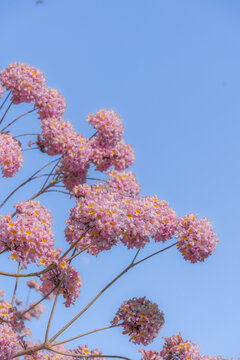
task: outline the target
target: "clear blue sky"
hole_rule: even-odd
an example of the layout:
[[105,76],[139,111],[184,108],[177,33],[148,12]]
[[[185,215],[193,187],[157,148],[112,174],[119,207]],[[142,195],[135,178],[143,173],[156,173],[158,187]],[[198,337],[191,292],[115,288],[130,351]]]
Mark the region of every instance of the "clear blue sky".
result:
[[[192,265],[183,259],[176,249],[172,249],[133,270],[116,284],[77,322],[66,333],[67,338],[98,327],[107,325],[122,302],[130,297],[143,295],[157,303],[165,314],[165,325],[159,337],[147,348],[160,350],[164,337],[181,332],[183,337],[199,344],[202,354],[236,358],[240,356],[239,345],[240,341],[239,328],[240,319],[239,260],[240,244],[239,233],[240,167],[239,163],[240,105],[240,3],[236,0],[87,0],[44,0],[43,5],[36,5],[35,0],[2,0],[0,13],[1,25],[1,69],[15,61],[23,61],[44,71],[48,85],[58,89],[67,100],[66,119],[70,119],[78,131],[87,137],[93,133],[85,118],[89,112],[94,112],[102,108],[112,108],[123,117],[125,129],[125,140],[132,144],[136,152],[136,162],[132,169],[136,174],[144,195],[156,195],[170,203],[180,216],[190,212],[195,212],[212,220],[214,228],[219,236],[219,244],[215,253],[204,263]],[[74,314],[131,260],[133,254],[120,245],[111,251],[100,255],[97,260],[89,256],[83,256],[74,264],[82,274],[83,285],[79,302],[67,312],[62,304],[55,315],[52,332]],[[101,349],[105,354],[125,355],[139,360],[138,346],[130,344],[119,328],[87,337],[81,343]],[[57,243],[64,247],[64,222],[73,203],[58,195],[50,195],[41,197],[42,202],[52,209]],[[14,187],[15,182],[23,180],[37,168],[37,161],[42,161],[39,153],[28,152],[23,170],[12,180],[1,180],[1,198]],[[15,135],[28,128],[38,130],[39,122],[34,115],[30,116],[11,129]],[[33,322],[36,338],[42,338],[47,320],[48,310],[40,327],[38,322]],[[24,200],[37,189],[36,184],[17,194],[13,201]],[[0,279],[0,287],[8,287],[7,295],[10,299],[13,289],[13,283]],[[7,257],[2,256],[0,268],[15,271],[16,265],[9,268]],[[142,253],[149,254],[158,247],[150,244]],[[81,342],[76,341],[68,346],[72,348]],[[2,210],[11,211],[11,203]],[[26,108],[19,106],[16,113]],[[26,296],[23,284],[22,298]],[[9,121],[14,115],[14,110],[9,116]]]

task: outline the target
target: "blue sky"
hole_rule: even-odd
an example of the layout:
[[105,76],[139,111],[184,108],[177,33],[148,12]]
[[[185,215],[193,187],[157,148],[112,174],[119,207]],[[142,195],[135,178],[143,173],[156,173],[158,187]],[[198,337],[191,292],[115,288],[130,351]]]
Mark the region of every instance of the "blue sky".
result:
[[[1,3],[1,69],[15,61],[23,61],[44,71],[48,85],[58,89],[67,100],[66,116],[85,137],[94,133],[84,118],[90,113],[103,108],[112,108],[122,116],[125,128],[124,139],[134,147],[136,154],[136,161],[132,169],[136,174],[144,195],[155,195],[169,202],[179,216],[192,212],[211,219],[220,240],[215,253],[204,263],[192,265],[184,260],[175,248],[142,264],[120,280],[77,322],[66,333],[67,338],[95,328],[107,325],[124,299],[143,295],[157,303],[165,315],[165,325],[158,338],[146,348],[160,350],[164,337],[181,332],[183,337],[199,344],[202,354],[236,358],[240,356],[239,349],[240,296],[239,285],[239,213],[240,183],[239,160],[240,73],[239,69],[240,57],[239,37],[240,33],[240,2],[231,0],[167,0],[87,0],[44,0],[43,5],[36,5],[35,0],[11,0]],[[67,310],[60,304],[54,318],[52,333],[90,300],[100,289],[129,263],[134,253],[120,245],[96,259],[90,256],[83,256],[74,264],[82,274],[83,284],[80,299],[72,309]],[[141,358],[136,346],[128,342],[127,336],[121,335],[120,328],[83,338],[82,343],[101,349],[103,353],[125,355],[135,359]],[[60,246],[65,247],[63,232],[64,223],[74,202],[64,199],[62,194],[49,195],[40,199],[53,212],[56,241]],[[25,166],[16,177],[10,180],[1,179],[2,197],[34,171],[40,163],[45,163],[48,159],[37,152],[27,152]],[[39,120],[32,114],[11,128],[14,134],[20,134],[24,128],[39,130]],[[17,194],[13,201],[24,200],[36,191],[38,184],[33,184]],[[37,321],[32,324],[37,338],[41,338],[44,333],[48,310],[39,325]],[[10,299],[14,284],[0,278],[0,287],[7,287],[6,293]],[[1,268],[15,271],[16,265],[9,266],[8,258],[2,255]],[[8,116],[8,121],[27,107],[17,106]],[[142,254],[149,254],[159,248],[153,244],[146,247]],[[1,210],[5,213],[12,210],[12,202]],[[25,297],[25,288],[22,280],[22,296],[20,290],[17,297]],[[81,342],[76,341],[68,346],[72,348]]]

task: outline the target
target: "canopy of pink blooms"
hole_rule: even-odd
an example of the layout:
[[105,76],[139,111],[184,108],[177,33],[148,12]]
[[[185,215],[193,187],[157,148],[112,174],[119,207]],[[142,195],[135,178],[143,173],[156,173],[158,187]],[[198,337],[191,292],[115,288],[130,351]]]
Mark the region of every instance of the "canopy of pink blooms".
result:
[[[165,200],[160,199],[156,196],[140,196],[140,187],[133,172],[125,170],[134,163],[135,156],[133,148],[123,140],[124,129],[121,117],[113,110],[100,109],[95,114],[91,113],[85,118],[95,129],[92,137],[86,138],[76,131],[69,120],[64,120],[66,105],[65,100],[58,90],[47,87],[45,78],[42,72],[34,67],[21,63],[13,63],[0,72],[0,98],[6,90],[11,92],[11,104],[32,103],[40,119],[41,134],[36,137],[35,144],[40,151],[50,156],[61,155],[56,171],[66,189],[75,200],[75,205],[70,211],[65,230],[66,241],[80,251],[86,249],[89,254],[96,255],[111,248],[121,242],[129,249],[142,249],[151,239],[158,243],[167,241],[175,237],[177,241],[177,247],[184,258],[192,263],[205,260],[215,249],[218,240],[209,220],[203,218],[199,219],[197,215],[192,213],[178,218],[176,213]],[[55,248],[54,236],[51,229],[53,221],[50,211],[37,200],[14,203],[16,211],[13,215],[9,214],[0,215],[0,251],[9,251],[11,259],[21,264],[22,269],[33,263],[48,269],[40,278],[40,283],[35,279],[28,281],[29,288],[33,288],[49,299],[60,290],[68,308],[78,297],[82,283],[80,273],[71,265],[67,256],[63,257],[61,248]],[[146,345],[152,342],[159,332],[164,323],[163,314],[156,305],[145,298],[132,298],[124,302],[117,312],[112,322],[113,325],[122,324],[124,334],[128,334],[133,343]],[[19,310],[22,301],[16,300],[16,306],[12,306],[7,300],[1,300],[0,305],[0,360],[12,358],[16,352],[35,344],[25,340],[31,333],[24,323],[34,317],[38,319],[44,310],[42,303],[35,306],[29,305],[30,310]],[[173,359],[214,360],[221,357],[200,356],[198,346],[189,341],[184,341],[179,334],[165,339],[165,343],[161,352],[141,350],[143,360],[169,360]],[[0,163],[4,177],[13,177],[23,165],[24,160],[21,143],[9,132],[0,131]],[[108,180],[89,185],[87,184],[88,170],[91,164],[100,172],[105,172]],[[77,354],[90,355],[102,355],[98,350],[89,350],[87,345],[70,351]],[[44,359],[46,354],[43,350],[27,355],[25,359]],[[47,357],[62,359],[68,357],[50,352]],[[63,345],[54,347],[63,352],[70,352]]]

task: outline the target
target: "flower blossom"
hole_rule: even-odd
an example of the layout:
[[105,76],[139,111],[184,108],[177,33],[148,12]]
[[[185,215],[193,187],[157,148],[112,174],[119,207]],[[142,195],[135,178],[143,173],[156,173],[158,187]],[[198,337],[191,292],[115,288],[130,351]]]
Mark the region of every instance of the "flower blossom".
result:
[[18,104],[24,102],[28,102],[35,101],[46,81],[42,71],[36,68],[26,64],[20,62],[16,62],[11,64],[6,68],[0,72],[0,80],[4,86],[7,90],[11,90],[12,94],[12,100],[14,104]]
[[183,255],[185,260],[190,260],[192,264],[198,261],[202,262],[206,258],[213,253],[217,244],[218,240],[217,236],[214,232],[210,221],[205,218],[197,219],[197,214],[190,214],[178,219],[177,224],[177,236],[175,237],[179,239],[177,245],[179,250]]
[[37,97],[36,99],[35,106],[39,108],[38,111],[39,116],[41,120],[43,120],[49,118],[60,118],[64,115],[66,108],[66,103],[65,98],[61,95],[59,91],[55,89],[47,87],[48,86],[43,86],[39,92]]
[[150,350],[148,351],[144,349],[139,349],[139,352],[143,354],[143,358],[142,356],[141,360],[163,360],[163,359],[159,354],[158,352],[154,350]]
[[11,177],[15,175],[15,173],[19,171],[19,170],[22,166],[24,160],[22,152],[22,149],[19,141],[15,140],[13,136],[7,133],[0,133],[0,165],[2,165],[2,170],[3,176],[7,177]]
[[176,212],[170,207],[166,201],[160,200],[156,197],[152,197],[146,196],[147,197],[132,199],[134,200],[126,199],[124,202],[125,210],[125,223],[124,230],[121,237],[123,244],[127,245],[129,249],[135,247],[139,249],[144,247],[146,243],[150,241],[150,237],[154,239],[157,242],[161,241],[163,242],[169,239],[171,239],[175,232],[176,228]]
[[47,295],[53,289],[52,294],[57,294],[60,286],[60,293],[62,293],[65,300],[64,304],[67,307],[74,303],[79,296],[80,290],[80,285],[82,287],[81,276],[76,269],[75,269],[66,262],[65,261],[61,261],[56,268],[46,273],[40,277],[41,282],[40,290],[43,296]]
[[78,193],[78,197],[82,193],[83,197],[77,198],[77,203],[70,213],[70,217],[67,222],[68,226],[65,230],[66,239],[71,244],[75,243],[79,238],[79,242],[75,245],[81,249],[88,247],[88,253],[95,255],[104,250],[109,250],[114,245],[118,244],[118,239],[122,231],[122,225],[120,213],[121,213],[121,208],[118,201],[117,202],[114,193],[108,193],[106,188],[101,184],[97,184],[92,186],[84,185],[75,188],[75,194]]
[[61,118],[46,118],[41,121],[42,132],[40,136],[42,137],[38,136],[37,143],[41,151],[47,153],[48,155],[52,155],[63,154],[66,149],[69,145],[68,146],[69,140],[75,133],[72,125],[69,121],[65,121]]
[[12,254],[11,257],[18,262],[22,261],[22,267],[25,268],[30,263],[39,261],[39,264],[44,265],[52,258],[52,252],[55,252],[53,234],[51,229],[52,223],[52,217],[48,209],[37,201],[30,200],[26,202],[19,202],[15,204],[17,215],[16,221],[9,215],[0,218],[1,229],[0,234],[0,248],[4,249],[6,248],[10,250]]
[[108,169],[107,174],[109,177],[106,183],[108,188],[116,192],[120,195],[132,197],[135,197],[139,195],[141,190],[134,173],[130,171],[125,171],[109,170]]
[[176,335],[175,335],[168,338],[164,338],[165,342],[162,350],[160,353],[161,357],[165,360],[181,359],[182,360],[201,360],[201,357],[199,351],[199,346],[195,344],[190,341],[184,341],[181,335],[180,334]]
[[34,288],[37,292],[39,290],[40,284],[36,279],[32,279],[28,281],[27,280],[27,285],[30,289]]
[[78,348],[74,349],[75,350],[70,350],[69,352],[78,354],[82,355],[86,355],[91,356],[89,355],[94,355],[94,358],[89,357],[90,359],[99,360],[106,360],[105,358],[101,357],[98,358],[97,355],[102,355],[102,352],[97,349],[93,350],[89,350],[88,345],[82,346],[84,345],[79,345]]
[[119,142],[118,142],[116,146],[112,148],[106,148],[101,146],[97,138],[93,137],[89,142],[89,146],[90,144],[92,150],[90,160],[96,167],[96,170],[103,172],[110,168],[112,166],[114,166],[116,170],[123,170],[129,167],[134,163],[135,159],[135,154],[133,149],[131,145],[125,143],[123,139]]
[[3,324],[0,324],[0,360],[8,360],[12,359],[17,350],[20,345],[19,346],[20,340],[17,334],[13,331],[12,327],[5,323],[1,323]]
[[27,320],[31,321],[32,317],[39,319],[41,314],[43,314],[44,310],[44,305],[41,303],[40,303],[36,305],[35,304],[37,304],[33,302],[29,304],[29,307],[30,309],[33,305],[35,305],[32,309],[23,314],[23,318]]
[[90,113],[87,117],[87,121],[99,132],[94,136],[98,139],[100,146],[107,148],[111,148],[115,146],[121,140],[124,131],[122,121],[119,115],[115,111],[111,110],[102,109],[94,114]]
[[136,344],[140,344],[147,345],[153,341],[155,337],[156,338],[164,323],[164,315],[159,309],[157,304],[153,303],[145,298],[137,298],[135,297],[127,301],[125,300],[117,312],[112,322],[111,321],[112,325],[118,325],[119,321],[123,321],[121,324],[124,329],[123,334],[129,334],[131,341]]
[[16,332],[20,333],[25,327],[23,320],[22,320],[20,312],[7,301],[5,300],[1,300],[0,303],[0,323],[8,323]]

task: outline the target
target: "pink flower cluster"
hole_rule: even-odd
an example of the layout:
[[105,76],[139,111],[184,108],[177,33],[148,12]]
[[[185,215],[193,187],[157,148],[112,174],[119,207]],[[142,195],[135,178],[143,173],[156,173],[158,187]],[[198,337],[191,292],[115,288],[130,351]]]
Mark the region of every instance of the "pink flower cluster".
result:
[[92,150],[90,160],[96,167],[96,170],[103,172],[113,166],[118,170],[123,170],[129,167],[134,163],[135,159],[135,154],[133,148],[122,139],[121,141],[117,143],[115,147],[111,148],[102,147],[97,138],[93,137],[89,142]]
[[42,72],[36,68],[25,64],[20,62],[21,63],[15,63],[11,64],[5,69],[0,72],[0,80],[4,86],[7,90],[11,90],[13,96],[12,100],[14,104],[18,104],[22,102],[28,102],[35,101],[39,94],[42,90],[42,87],[46,80],[45,79]]
[[89,357],[89,359],[100,360],[106,360],[105,358],[101,357],[97,357],[97,355],[102,355],[102,352],[97,349],[91,350],[89,350],[88,345],[82,346],[83,345],[79,345],[78,348],[74,349],[75,350],[70,350],[69,352],[87,356],[94,355],[94,358]]
[[[44,310],[44,305],[41,303],[39,303],[30,310],[26,312],[23,316],[24,319],[30,321],[31,321],[33,317],[37,319],[39,319],[41,314],[43,314]],[[29,308],[30,308],[37,303],[32,302],[32,303],[29,304]]]
[[66,149],[69,140],[74,133],[75,133],[72,124],[68,121],[64,121],[60,118],[61,119],[50,118],[46,118],[41,121],[42,133],[42,139],[39,135],[37,142],[37,144],[42,151],[50,155],[55,155],[64,153]]
[[76,301],[79,296],[80,290],[80,286],[82,286],[81,277],[77,270],[75,269],[66,262],[64,261],[58,263],[56,268],[42,275],[40,279],[42,283],[39,289],[44,297],[46,295],[52,290],[52,294],[57,294],[60,287],[60,292],[63,296],[66,301],[64,303],[67,308]]
[[17,350],[19,346],[19,338],[17,334],[13,331],[12,327],[5,323],[1,324],[0,325],[0,360],[8,360],[12,359]]
[[50,261],[51,263],[52,254],[56,252],[53,248],[54,244],[53,235],[51,228],[52,224],[52,216],[45,206],[41,205],[39,201],[34,201],[30,200],[26,202],[20,202],[15,204],[17,215],[16,221],[9,214],[4,217],[0,217],[1,230],[0,231],[0,249],[9,249],[12,253],[11,257],[18,262],[22,261],[22,267],[25,268],[29,263],[38,261],[43,265]]
[[139,249],[144,247],[146,243],[150,241],[150,237],[155,239],[156,243],[160,241],[164,242],[168,239],[171,239],[175,232],[176,228],[176,212],[170,207],[166,201],[160,200],[155,196],[151,197],[147,196],[142,198],[138,198],[131,201],[129,199],[125,200],[124,213],[125,211],[125,225],[121,241],[130,248],[135,247]]
[[107,186],[109,190],[116,192],[121,196],[137,197],[140,193],[141,190],[136,178],[135,174],[131,171],[126,171],[108,170],[107,173],[109,177],[107,180]]
[[20,62],[11,64],[6,68],[0,72],[0,80],[5,88],[12,91],[12,100],[14,104],[18,104],[24,102],[28,103],[34,101],[35,103],[35,107],[38,107],[38,112],[42,120],[49,117],[62,117],[66,108],[66,104],[65,100],[60,93],[55,89],[49,88],[45,85],[46,80],[42,72],[38,69]]
[[15,173],[19,171],[19,170],[22,166],[24,159],[23,157],[21,145],[20,145],[19,141],[15,140],[13,136],[9,134],[5,133],[0,133],[0,165],[2,165],[2,170],[3,176],[7,177],[11,177],[15,175]]
[[210,221],[205,218],[197,219],[197,214],[190,214],[178,219],[177,228],[178,247],[179,251],[183,254],[185,260],[189,260],[193,263],[200,261],[204,261],[207,257],[213,253],[218,242],[217,236],[214,232]]
[[199,351],[199,346],[195,344],[190,341],[184,341],[180,334],[167,338],[164,338],[165,342],[163,346],[163,348],[160,354],[164,360],[180,359],[183,360],[201,360],[200,354]]
[[119,115],[115,111],[111,110],[101,109],[94,114],[90,113],[87,117],[87,121],[96,129],[98,130],[96,137],[100,146],[107,148],[113,148],[121,139],[123,135],[124,131],[122,121]]
[[60,94],[58,90],[44,86],[43,86],[40,92],[39,92],[35,102],[35,106],[39,108],[38,112],[41,120],[51,118],[53,117],[56,118],[62,117],[64,115],[66,108],[66,102],[64,97]]
[[199,346],[190,341],[185,341],[180,334],[165,338],[164,337],[165,342],[162,349],[159,354],[156,350],[151,350],[147,351],[143,349],[138,350],[143,354],[142,360],[233,360],[231,359],[224,359],[220,356],[210,356],[206,355],[202,356],[199,351]]
[[1,300],[0,303],[0,323],[6,323],[11,326],[14,330],[16,332],[22,332],[22,331],[25,327],[24,323],[21,316],[20,312],[17,311],[16,307],[13,307],[9,302],[5,300]]
[[27,281],[27,285],[30,289],[34,288],[37,292],[38,291],[40,287],[40,283],[35,279],[30,279],[32,280]]
[[[129,183],[128,179],[129,173],[127,171],[126,180],[121,183],[118,178],[116,182],[107,180],[106,185],[100,184],[91,186],[87,185],[77,186],[73,191],[73,195],[77,197],[77,204],[71,211],[69,220],[67,221],[68,225],[65,231],[67,241],[72,244],[79,239],[78,247],[83,248],[89,245],[88,252],[95,255],[101,251],[110,249],[112,246],[117,244],[119,239],[130,248],[143,248],[146,243],[150,241],[150,237],[154,238],[156,242],[169,240],[174,235],[176,227],[176,213],[166,202],[155,197],[132,198],[128,196],[121,196],[121,193],[133,194],[137,186],[134,180]],[[120,194],[117,188],[118,181],[122,187]],[[80,239],[82,234],[88,231],[82,239]],[[120,178],[125,174],[122,171]]]
[[144,297],[142,298],[138,298],[134,297],[134,298],[124,302],[119,309],[116,314],[112,322],[110,322],[114,325],[118,325],[119,321],[123,321],[121,324],[124,329],[123,334],[129,334],[130,339],[133,343],[146,345],[152,342],[156,338],[164,323],[164,314],[161,312],[156,304],[148,300]]
[[157,351],[153,350],[150,350],[148,351],[144,349],[139,349],[139,352],[142,353],[143,357],[142,356],[141,360],[163,360],[163,358],[159,355]]
[[[72,244],[79,239],[78,246],[81,249],[89,245],[88,252],[95,255],[104,250],[109,250],[112,246],[117,244],[121,231],[121,224],[119,221],[119,204],[115,201],[114,194],[108,193],[105,187],[101,183],[93,186],[83,185],[75,189],[75,193],[83,195],[77,199],[77,204],[71,211],[70,217],[68,221],[68,225],[65,231],[67,241]],[[88,231],[82,239],[81,238],[82,234],[87,231]]]

